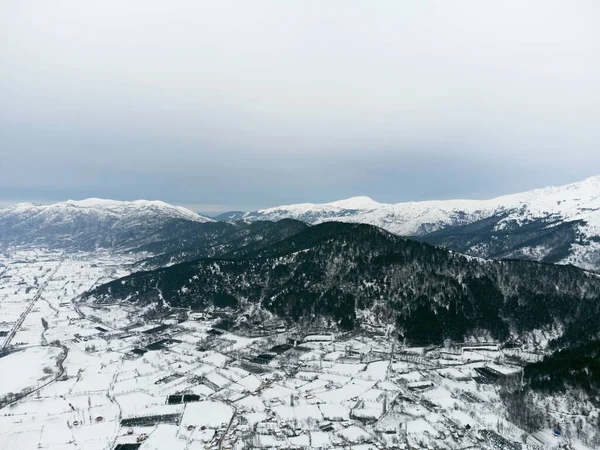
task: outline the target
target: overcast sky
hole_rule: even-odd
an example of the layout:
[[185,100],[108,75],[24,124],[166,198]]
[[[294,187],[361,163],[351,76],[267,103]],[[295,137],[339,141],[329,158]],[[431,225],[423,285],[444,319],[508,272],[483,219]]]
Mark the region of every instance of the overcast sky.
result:
[[574,181],[600,173],[600,11],[599,1],[416,1],[267,1],[80,1],[0,1],[0,204],[16,201],[53,201],[94,197],[122,199],[160,199],[206,211],[254,208],[307,201],[324,202],[363,194],[384,202],[446,198],[481,198]]

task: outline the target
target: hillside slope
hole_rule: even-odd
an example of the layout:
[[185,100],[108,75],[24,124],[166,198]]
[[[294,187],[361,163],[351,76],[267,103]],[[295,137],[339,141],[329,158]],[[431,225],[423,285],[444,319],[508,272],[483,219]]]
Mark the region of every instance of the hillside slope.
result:
[[417,344],[440,343],[444,338],[461,339],[467,336],[484,335],[504,340],[536,330],[552,330],[564,343],[583,341],[600,332],[600,324],[594,319],[600,312],[600,277],[569,266],[557,266],[521,261],[489,261],[465,256],[399,237],[372,226],[331,222],[315,226],[263,249],[232,259],[208,259],[190,262],[148,272],[141,272],[99,287],[85,295],[86,300],[101,302],[119,301],[168,303],[173,306],[201,309],[210,306],[239,308],[242,322],[245,314],[258,306],[289,321],[351,329],[364,323],[395,324],[402,338]]

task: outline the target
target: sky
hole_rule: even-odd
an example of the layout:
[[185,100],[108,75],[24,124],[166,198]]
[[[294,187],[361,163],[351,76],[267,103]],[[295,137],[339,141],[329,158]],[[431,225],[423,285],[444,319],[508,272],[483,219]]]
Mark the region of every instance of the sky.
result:
[[305,0],[300,1],[106,0],[100,2],[7,0],[0,3],[0,206],[20,201],[50,202],[95,197],[125,200],[158,199],[206,212],[252,209],[301,202],[326,202],[364,194],[382,202],[459,198],[486,198],[551,185],[567,184],[600,173],[600,1],[541,0],[489,2],[478,0],[401,1]]

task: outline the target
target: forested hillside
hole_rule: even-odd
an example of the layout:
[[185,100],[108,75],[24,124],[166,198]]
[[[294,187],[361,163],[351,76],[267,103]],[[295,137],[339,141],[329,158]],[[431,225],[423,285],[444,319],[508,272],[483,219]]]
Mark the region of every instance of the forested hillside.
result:
[[158,302],[164,300],[167,304],[201,309],[210,305],[238,307],[242,313],[257,305],[291,322],[302,320],[349,330],[366,321],[396,324],[400,338],[415,344],[439,343],[446,338],[460,340],[467,336],[481,333],[503,340],[537,329],[561,331],[561,337],[556,343],[585,341],[600,331],[600,325],[596,319],[600,312],[600,278],[571,266],[558,266],[522,261],[490,261],[466,256],[396,236],[370,225],[338,223],[333,222],[314,226],[261,250],[247,252],[229,259],[204,259],[147,272],[141,272],[99,287],[86,294],[87,298],[102,302],[125,300],[136,302]]
[[527,365],[523,375],[533,389],[549,392],[561,392],[573,388],[583,389],[589,393],[598,393],[600,389],[600,340],[594,340],[571,348],[559,350],[545,357],[542,361]]

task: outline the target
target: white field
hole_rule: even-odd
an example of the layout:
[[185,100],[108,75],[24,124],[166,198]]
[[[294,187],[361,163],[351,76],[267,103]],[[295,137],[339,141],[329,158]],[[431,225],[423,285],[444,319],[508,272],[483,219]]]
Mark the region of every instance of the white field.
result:
[[17,394],[27,389],[32,390],[41,386],[47,382],[57,377],[59,370],[57,362],[65,353],[60,347],[31,347],[8,354],[0,359],[0,397],[4,397],[10,393]]
[[[574,450],[598,448],[584,440],[593,434],[599,411],[588,404],[586,415],[572,412],[582,405],[567,397],[539,398],[540,407],[548,413],[548,426],[531,435],[509,420],[495,384],[479,384],[473,380],[477,368],[486,366],[505,374],[519,373],[520,368],[508,362],[507,353],[490,348],[449,354],[436,351],[426,353],[421,349],[400,349],[390,338],[357,336],[342,339],[332,335],[314,335],[301,345],[305,350],[290,350],[260,367],[248,363],[249,359],[290,338],[288,333],[275,333],[267,338],[252,338],[226,333],[215,338],[208,333],[215,320],[168,321],[170,328],[156,335],[144,333],[160,323],[144,323],[139,319],[145,308],[130,304],[101,306],[77,303],[77,297],[92,286],[127,274],[131,257],[100,252],[63,255],[51,252],[16,251],[0,258],[0,331],[10,330],[28,307],[35,293],[42,290],[8,347],[13,351],[0,359],[0,398],[10,392],[34,391],[0,410],[0,450],[52,449],[57,450],[113,450],[117,444],[143,442],[141,449],[201,449],[288,448],[361,449],[378,448],[499,449],[486,433],[492,431],[509,440],[555,448],[569,439]],[[167,396],[183,393],[197,394],[201,401],[184,404],[167,404]],[[131,352],[159,339],[171,339],[163,348],[140,355]],[[571,433],[566,437],[555,438],[549,425],[558,422]],[[581,420],[580,440],[573,424]],[[526,351],[522,354],[530,358],[540,356]],[[200,343],[209,349],[203,352],[197,348]]]

